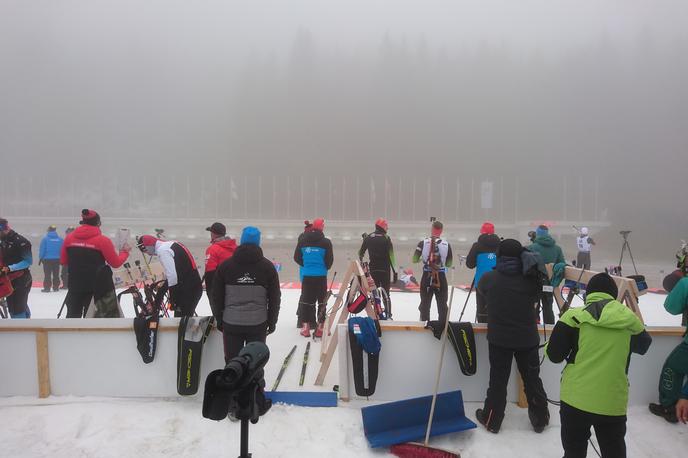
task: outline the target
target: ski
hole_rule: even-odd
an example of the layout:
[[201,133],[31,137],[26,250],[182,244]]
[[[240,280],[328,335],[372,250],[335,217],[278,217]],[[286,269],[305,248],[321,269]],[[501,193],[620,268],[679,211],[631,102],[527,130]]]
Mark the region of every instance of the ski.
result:
[[303,386],[308,362],[308,359],[310,347],[310,342],[308,342],[305,349],[302,366],[300,379],[299,384],[299,386]]
[[289,353],[285,358],[283,362],[282,366],[274,383],[272,387],[272,391],[276,390],[282,378],[282,377],[286,370],[297,347],[295,344]]

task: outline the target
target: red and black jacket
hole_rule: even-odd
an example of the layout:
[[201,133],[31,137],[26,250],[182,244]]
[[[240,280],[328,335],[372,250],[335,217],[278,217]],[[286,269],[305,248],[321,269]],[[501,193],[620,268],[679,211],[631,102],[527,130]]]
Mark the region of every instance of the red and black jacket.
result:
[[95,286],[97,273],[108,264],[115,268],[119,267],[128,259],[128,252],[124,251],[117,253],[113,243],[110,239],[102,234],[99,227],[87,225],[81,225],[66,237],[62,247],[60,261],[62,265],[67,265],[69,270],[68,285],[69,290],[86,292],[93,291]]

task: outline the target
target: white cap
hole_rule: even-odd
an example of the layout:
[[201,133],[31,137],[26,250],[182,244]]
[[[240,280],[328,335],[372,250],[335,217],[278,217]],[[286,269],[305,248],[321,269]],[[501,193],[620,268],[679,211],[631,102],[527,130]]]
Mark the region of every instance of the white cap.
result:
[[586,227],[582,227],[581,230],[581,234],[584,235],[588,235],[588,228]]

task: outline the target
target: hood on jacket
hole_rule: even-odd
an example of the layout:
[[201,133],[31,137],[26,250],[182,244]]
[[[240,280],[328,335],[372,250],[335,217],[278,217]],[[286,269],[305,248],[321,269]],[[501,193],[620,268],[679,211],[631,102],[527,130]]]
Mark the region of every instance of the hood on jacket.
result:
[[217,245],[223,248],[230,250],[235,250],[237,246],[236,241],[233,239],[225,236],[225,237],[216,238],[216,239],[211,242],[213,245]]
[[60,240],[61,238],[57,232],[53,231],[50,231],[46,233],[45,238],[47,239],[56,240]]
[[523,266],[520,258],[515,257],[503,256],[497,257],[496,265],[495,269],[499,272],[511,276],[522,275]]
[[573,319],[567,320],[567,324],[579,328],[583,323],[601,328],[621,330],[627,330],[634,334],[642,332],[644,326],[637,316],[629,309],[610,295],[605,293],[597,293],[587,295],[585,301],[585,307],[572,309],[570,311]]
[[541,245],[545,247],[550,247],[555,245],[555,240],[549,235],[543,235],[541,236],[537,236],[534,241],[535,244],[537,244]]
[[81,240],[85,240],[101,235],[101,231],[98,226],[84,225],[80,225],[71,233],[74,238]]
[[257,245],[251,244],[242,244],[237,247],[232,258],[231,259],[240,264],[254,264],[260,261],[263,257],[263,252],[261,248]]
[[314,231],[307,232],[303,234],[303,239],[302,239],[305,244],[315,243],[319,242],[325,238],[324,233],[320,231],[316,230]]
[[482,245],[487,248],[494,249],[496,250],[500,243],[500,237],[495,234],[481,234],[478,238],[478,243]]

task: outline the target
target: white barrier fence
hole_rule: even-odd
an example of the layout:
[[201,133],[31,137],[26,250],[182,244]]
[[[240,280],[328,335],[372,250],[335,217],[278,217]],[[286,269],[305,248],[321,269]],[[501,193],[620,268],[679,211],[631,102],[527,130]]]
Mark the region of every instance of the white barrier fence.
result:
[[[157,397],[176,396],[177,319],[161,319],[155,361],[144,365],[136,348],[132,319],[4,320],[0,322],[0,363],[4,376],[0,388],[0,396],[33,396],[64,395],[118,397]],[[370,397],[371,401],[389,401],[430,394],[434,387],[434,377],[439,354],[439,341],[418,322],[391,322],[383,325],[382,347],[376,393]],[[645,356],[632,355],[629,373],[631,404],[645,404],[656,400],[659,373],[666,356],[680,342],[683,328],[648,328],[654,339],[649,351]],[[451,346],[447,348],[440,387],[442,391],[462,389],[465,401],[483,401],[489,378],[485,325],[475,325],[478,366],[476,375],[469,377],[460,374],[457,358]],[[220,333],[212,331],[205,345],[202,362],[200,395],[206,374],[224,364]],[[355,399],[348,345],[338,345],[339,362],[332,367],[339,367],[340,397]],[[559,399],[559,380],[563,364],[555,365],[545,360],[540,373],[550,399]],[[510,381],[509,400],[516,401],[518,397],[517,377],[514,364]]]

